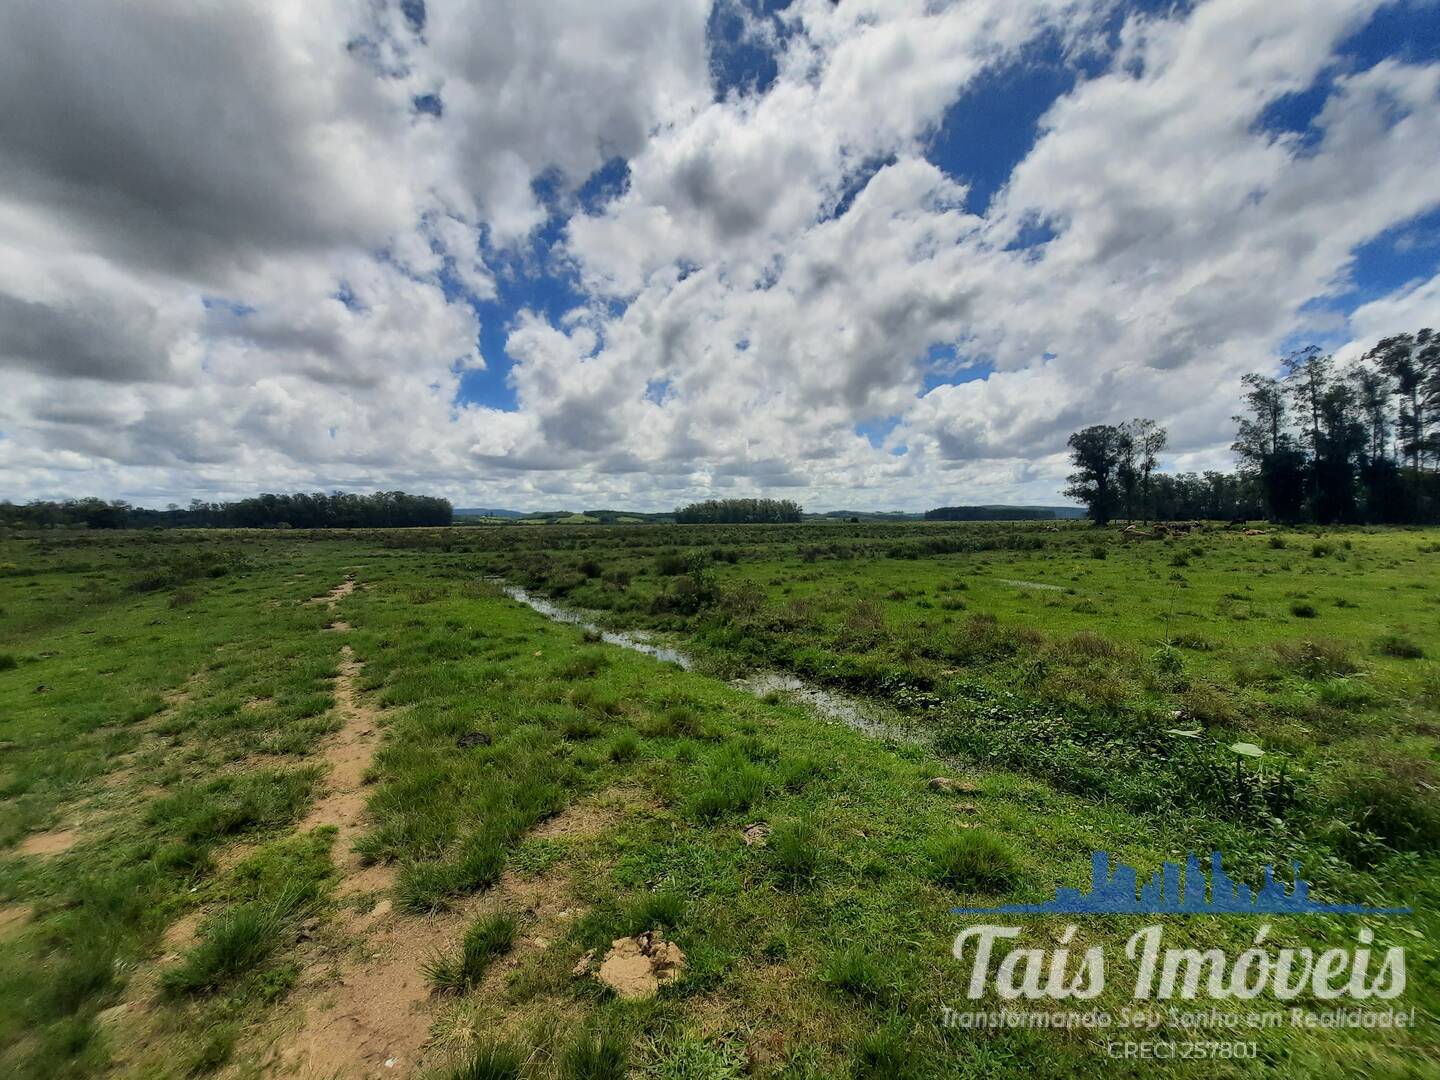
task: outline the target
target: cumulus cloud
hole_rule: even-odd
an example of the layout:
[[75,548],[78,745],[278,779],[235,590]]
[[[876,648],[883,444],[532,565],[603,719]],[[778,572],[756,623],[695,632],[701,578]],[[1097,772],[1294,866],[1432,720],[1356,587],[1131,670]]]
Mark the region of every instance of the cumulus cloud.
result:
[[[1392,58],[1361,68],[1335,51],[1379,6],[1366,0],[1217,0],[1148,16],[1111,0],[798,0],[776,14],[721,0],[773,65],[773,80],[730,83],[710,47],[710,0],[432,0],[428,3],[43,3],[21,0],[0,10],[0,365],[0,461],[12,496],[94,493],[155,501],[320,485],[410,487],[484,505],[668,504],[709,493],[779,490],[815,505],[925,506],[941,501],[1055,501],[1070,429],[1143,413],[1167,423],[1179,466],[1223,466],[1240,373],[1270,365],[1285,340],[1320,327],[1316,304],[1349,289],[1355,248],[1440,204],[1431,176],[1440,147],[1440,66]],[[931,151],[942,121],[988,73],[1023,70],[1041,44],[1076,82],[1043,113],[1037,139],[983,213],[968,208],[966,182]],[[1414,281],[1349,313],[1321,305],[1354,354],[1377,335],[1430,320],[1439,279]],[[1303,132],[1265,124],[1271,105],[1320,85],[1323,99]],[[466,373],[507,371],[514,409],[468,402]],[[566,314],[506,298],[515,274],[574,303]],[[481,314],[505,322],[505,353],[480,352]],[[623,181],[579,197],[590,174],[620,158]]]

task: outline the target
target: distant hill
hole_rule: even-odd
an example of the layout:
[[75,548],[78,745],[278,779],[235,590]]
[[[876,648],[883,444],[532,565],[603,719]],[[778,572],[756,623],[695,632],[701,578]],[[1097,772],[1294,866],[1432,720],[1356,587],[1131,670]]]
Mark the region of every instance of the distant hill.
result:
[[517,518],[525,516],[525,512],[507,509],[485,508],[456,508],[453,512],[455,517]]

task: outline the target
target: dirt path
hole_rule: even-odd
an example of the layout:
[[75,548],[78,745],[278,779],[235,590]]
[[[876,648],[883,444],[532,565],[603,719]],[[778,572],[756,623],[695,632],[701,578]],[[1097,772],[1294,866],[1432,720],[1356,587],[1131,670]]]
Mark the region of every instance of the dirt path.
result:
[[[310,951],[293,1003],[299,1021],[288,1024],[260,1053],[261,1074],[318,1080],[328,1078],[405,1077],[417,1071],[430,1026],[429,988],[424,975],[425,962],[437,948],[451,945],[463,931],[469,912],[458,911],[422,918],[394,911],[388,895],[396,872],[392,866],[363,866],[352,848],[364,829],[367,794],[363,779],[380,741],[380,713],[361,696],[358,685],[363,666],[345,644],[334,692],[342,728],[322,744],[321,755],[329,767],[326,791],[298,826],[301,831],[331,825],[338,830],[334,852],[341,879],[337,891],[345,907]],[[357,587],[351,576],[321,599],[332,610]],[[348,623],[335,622],[330,630],[348,630]]]
[[324,826],[335,826],[338,831],[336,849],[339,868],[346,879],[362,870],[352,848],[362,829],[366,800],[364,777],[378,743],[378,711],[360,698],[356,685],[363,665],[355,659],[352,648],[347,643],[341,650],[342,660],[334,688],[336,708],[342,723],[341,730],[322,743],[322,758],[329,767],[326,791],[298,826],[301,832]]

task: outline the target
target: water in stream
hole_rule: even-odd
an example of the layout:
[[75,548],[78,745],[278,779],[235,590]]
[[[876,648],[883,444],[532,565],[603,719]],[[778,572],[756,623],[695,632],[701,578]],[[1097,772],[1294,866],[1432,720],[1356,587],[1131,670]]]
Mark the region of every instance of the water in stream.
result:
[[[808,683],[795,676],[779,672],[763,671],[732,681],[732,686],[758,697],[775,694],[803,705],[822,718],[839,723],[873,737],[898,742],[925,743],[913,730],[901,726],[896,716],[873,703]],[[662,661],[674,663],[686,670],[694,669],[694,660],[675,649],[650,643],[639,635],[603,629],[580,614],[514,585],[496,580],[497,584],[506,595],[555,621],[577,626],[597,634],[607,643],[636,651]]]

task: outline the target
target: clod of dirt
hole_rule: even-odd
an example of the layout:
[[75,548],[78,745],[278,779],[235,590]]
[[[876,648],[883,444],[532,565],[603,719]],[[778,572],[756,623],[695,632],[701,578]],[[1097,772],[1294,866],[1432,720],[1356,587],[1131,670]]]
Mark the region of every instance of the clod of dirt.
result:
[[595,976],[598,980],[612,989],[621,999],[636,1000],[652,997],[662,985],[678,978],[684,967],[684,954],[675,944],[664,940],[657,931],[648,931],[634,937],[615,939]]
[[590,973],[594,965],[595,955],[595,950],[592,949],[586,952],[577,962],[572,971],[573,977],[582,977]]
[[957,803],[956,808],[959,812],[966,813],[977,813],[977,807],[973,802]]
[[743,842],[748,846],[765,846],[772,829],[767,823],[757,822],[746,826],[742,833]]
[[929,780],[927,785],[930,789],[938,792],[956,794],[968,794],[972,795],[980,793],[980,788],[972,782],[942,776],[938,776]]
[[477,746],[486,746],[492,743],[492,736],[484,732],[470,732],[459,736],[456,742],[458,748],[467,749]]

